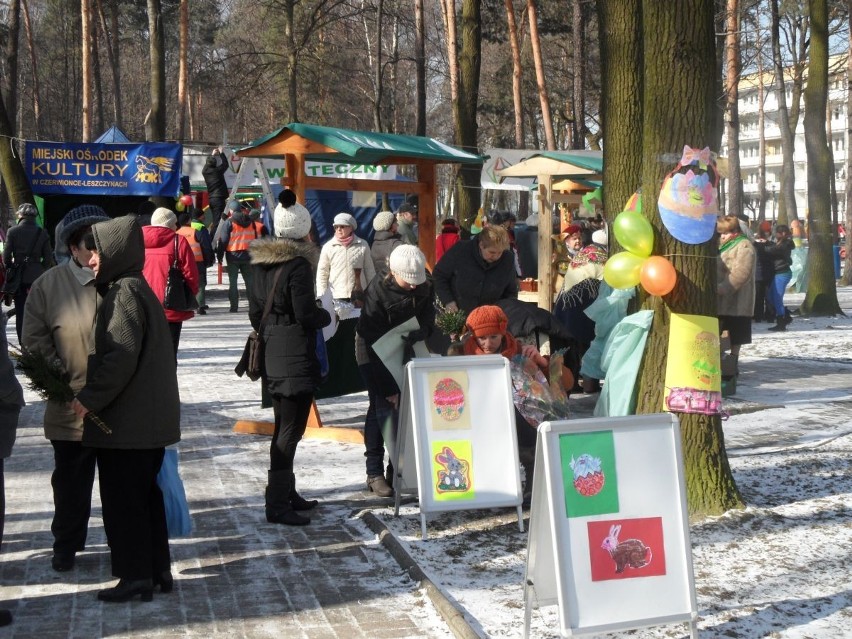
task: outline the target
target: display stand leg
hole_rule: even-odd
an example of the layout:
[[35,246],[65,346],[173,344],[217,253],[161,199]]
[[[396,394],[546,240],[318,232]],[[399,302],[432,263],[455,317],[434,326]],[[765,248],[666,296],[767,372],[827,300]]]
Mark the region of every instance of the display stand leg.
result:
[[531,601],[531,589],[529,584],[525,583],[524,588],[524,615],[523,638],[528,639],[530,631],[531,623],[532,602]]
[[523,513],[522,505],[518,505],[517,508],[518,518],[519,530],[522,534],[524,532]]
[[396,480],[394,483],[394,517],[399,517],[399,512],[401,501],[401,487],[399,483],[399,478],[396,478]]
[[691,621],[690,623],[689,621],[691,639],[699,639],[698,630],[696,621]]
[[421,528],[422,540],[426,540],[428,535],[427,531],[426,520],[426,515],[422,511],[420,515],[421,521]]

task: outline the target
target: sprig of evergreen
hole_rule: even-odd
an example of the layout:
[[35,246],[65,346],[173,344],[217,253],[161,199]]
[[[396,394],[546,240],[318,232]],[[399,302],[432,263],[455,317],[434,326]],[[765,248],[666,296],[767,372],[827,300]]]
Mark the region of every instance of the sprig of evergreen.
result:
[[435,319],[435,326],[444,333],[454,338],[458,338],[464,332],[467,315],[462,309],[450,310],[443,306],[440,301],[436,301],[435,306],[437,311]]
[[[70,376],[63,368],[59,359],[50,360],[42,354],[25,349],[18,351],[10,349],[9,354],[17,363],[17,368],[27,377],[29,389],[36,393],[44,400],[62,403],[69,403],[75,398],[75,394],[70,385]],[[112,434],[112,430],[94,413],[90,412],[85,416],[107,434]]]

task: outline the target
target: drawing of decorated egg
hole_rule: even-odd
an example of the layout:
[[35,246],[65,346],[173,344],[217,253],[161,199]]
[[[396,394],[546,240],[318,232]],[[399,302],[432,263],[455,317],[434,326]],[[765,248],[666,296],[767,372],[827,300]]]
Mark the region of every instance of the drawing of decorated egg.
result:
[[442,378],[436,385],[433,395],[433,401],[436,412],[444,419],[448,421],[453,421],[459,419],[464,410],[465,400],[464,392],[460,384],[452,378]]
[[574,486],[578,493],[584,496],[590,497],[599,493],[603,488],[605,481],[605,477],[602,471],[601,459],[587,454],[582,454],[576,460],[572,457],[570,464],[573,472],[574,480]]

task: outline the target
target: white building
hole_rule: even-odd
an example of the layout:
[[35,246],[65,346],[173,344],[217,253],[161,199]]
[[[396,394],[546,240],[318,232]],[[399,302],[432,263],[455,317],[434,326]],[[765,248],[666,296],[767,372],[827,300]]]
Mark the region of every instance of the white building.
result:
[[[739,87],[739,118],[740,162],[744,195],[743,205],[745,213],[755,220],[760,199],[758,175],[760,159],[759,152],[759,73],[742,77]],[[833,154],[839,219],[845,219],[846,155],[849,143],[846,127],[846,57],[835,56],[829,62],[829,138]],[[775,218],[782,170],[782,156],[777,93],[774,84],[774,73],[763,72],[765,159],[765,217],[771,220]],[[794,160],[796,202],[799,219],[805,219],[808,206],[807,161],[804,132],[804,96],[796,129]],[[789,110],[792,98],[791,82],[787,81],[786,103]],[[726,143],[723,135],[722,156],[726,155]]]

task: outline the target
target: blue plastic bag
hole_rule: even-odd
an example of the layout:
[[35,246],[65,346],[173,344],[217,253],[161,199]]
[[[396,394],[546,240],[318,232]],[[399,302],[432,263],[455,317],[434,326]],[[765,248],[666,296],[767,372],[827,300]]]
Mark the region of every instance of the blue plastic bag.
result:
[[178,472],[178,451],[173,448],[166,448],[162,465],[157,478],[157,483],[163,494],[169,539],[189,535],[192,530],[192,523],[183,483]]

